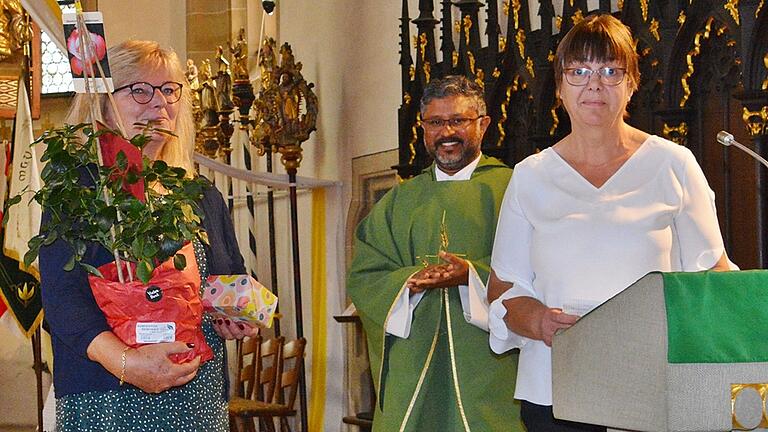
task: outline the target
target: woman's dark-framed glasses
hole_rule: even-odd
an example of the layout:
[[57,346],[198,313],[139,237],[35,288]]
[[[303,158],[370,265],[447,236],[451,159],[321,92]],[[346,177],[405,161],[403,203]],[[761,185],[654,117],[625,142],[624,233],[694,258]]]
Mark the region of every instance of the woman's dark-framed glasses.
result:
[[604,67],[594,70],[583,67],[578,68],[565,68],[564,71],[566,81],[573,86],[583,86],[587,84],[594,73],[597,73],[601,82],[606,85],[611,86],[616,86],[623,82],[626,72],[626,68],[608,67]]
[[473,122],[485,116],[479,116],[472,118],[459,118],[443,119],[437,118],[425,119],[421,121],[422,127],[431,130],[438,130],[448,126],[455,130],[461,130],[465,129]]
[[152,100],[155,94],[155,90],[158,89],[165,99],[168,104],[176,103],[181,97],[183,84],[177,82],[169,81],[157,86],[155,86],[146,82],[137,82],[116,88],[113,93],[126,89],[130,89],[130,94],[136,103],[141,104],[147,104]]

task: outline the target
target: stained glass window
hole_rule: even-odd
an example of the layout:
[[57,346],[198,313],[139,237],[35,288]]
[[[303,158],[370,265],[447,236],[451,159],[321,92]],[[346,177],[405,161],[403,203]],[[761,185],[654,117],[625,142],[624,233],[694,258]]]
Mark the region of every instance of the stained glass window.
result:
[[[41,35],[42,91],[43,94],[70,92],[74,91],[69,64],[66,54],[61,52],[56,45],[47,34],[43,31]],[[59,1],[59,5],[63,12],[74,12],[74,6],[72,1]]]

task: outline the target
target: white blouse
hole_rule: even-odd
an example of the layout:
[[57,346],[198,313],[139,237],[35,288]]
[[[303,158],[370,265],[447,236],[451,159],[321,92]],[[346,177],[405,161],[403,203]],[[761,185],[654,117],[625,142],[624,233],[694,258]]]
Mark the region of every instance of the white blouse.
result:
[[713,267],[725,251],[714,206],[714,195],[692,153],[686,148],[656,136],[650,136],[603,186],[597,188],[586,180],[551,148],[529,157],[516,166],[502,204],[492,256],[491,265],[499,279],[514,283],[513,287],[491,304],[489,320],[491,349],[498,353],[517,347],[521,348],[515,398],[542,405],[552,405],[551,366],[551,349],[541,341],[528,339],[508,330],[503,320],[506,310],[501,303],[504,299],[521,296],[533,297],[550,307],[581,315],[618,293],[650,271],[699,271]]

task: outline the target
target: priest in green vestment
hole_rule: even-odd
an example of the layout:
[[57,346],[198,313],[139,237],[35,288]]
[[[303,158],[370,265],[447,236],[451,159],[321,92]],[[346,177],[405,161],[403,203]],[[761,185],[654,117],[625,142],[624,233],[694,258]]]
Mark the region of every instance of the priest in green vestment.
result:
[[357,309],[367,334],[369,353],[377,400],[374,415],[374,431],[522,431],[518,404],[513,399],[518,354],[496,355],[488,348],[487,305],[484,282],[487,278],[498,213],[512,171],[499,161],[480,154],[482,137],[489,124],[482,88],[463,77],[453,76],[430,82],[420,103],[425,146],[436,162],[422,173],[389,191],[358,226],[355,236],[355,255],[348,278],[348,292]]

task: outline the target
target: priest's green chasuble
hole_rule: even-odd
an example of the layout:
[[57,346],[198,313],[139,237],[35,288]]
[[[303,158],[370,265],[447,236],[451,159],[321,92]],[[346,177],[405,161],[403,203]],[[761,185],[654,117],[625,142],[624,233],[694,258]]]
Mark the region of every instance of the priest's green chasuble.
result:
[[518,352],[495,355],[489,348],[487,332],[468,323],[464,315],[457,287],[428,290],[414,310],[410,334],[407,339],[385,334],[386,323],[408,277],[422,268],[424,259],[433,264],[440,248],[469,260],[483,281],[487,280],[498,212],[512,171],[496,159],[483,156],[469,181],[435,181],[434,166],[388,192],[356,229],[355,256],[350,271],[347,288],[360,316],[367,334],[369,353],[377,398],[373,431],[522,431],[518,404],[513,400]]

